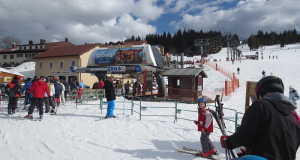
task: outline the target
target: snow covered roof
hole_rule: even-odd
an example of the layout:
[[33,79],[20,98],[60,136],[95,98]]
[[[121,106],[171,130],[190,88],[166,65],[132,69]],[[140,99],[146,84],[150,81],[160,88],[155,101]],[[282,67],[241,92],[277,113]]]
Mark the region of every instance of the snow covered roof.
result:
[[17,72],[12,72],[6,69],[2,68],[0,68],[0,72],[10,73],[13,74],[21,76],[25,76]]
[[201,72],[201,76],[202,74],[204,78],[207,78],[208,77],[204,70],[197,68],[185,68],[181,69],[182,68],[178,69],[172,69],[168,70],[164,73],[161,75],[166,76],[196,76],[200,74]]

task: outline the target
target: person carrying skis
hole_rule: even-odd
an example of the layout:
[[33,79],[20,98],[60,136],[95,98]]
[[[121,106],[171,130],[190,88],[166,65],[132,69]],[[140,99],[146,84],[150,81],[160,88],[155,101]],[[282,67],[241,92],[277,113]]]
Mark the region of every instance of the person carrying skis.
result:
[[21,91],[22,87],[19,82],[19,79],[17,75],[16,75],[12,78],[14,79],[5,86],[5,91],[9,98],[8,109],[8,115],[16,114],[15,113],[16,108],[17,110],[17,104],[18,100],[21,95]]
[[22,90],[22,94],[25,92],[24,108],[23,110],[27,109],[26,108],[26,105],[31,104],[31,100],[32,94],[28,94],[28,92],[32,84],[31,79],[32,78],[27,78],[27,81]]
[[105,118],[114,118],[117,116],[114,116],[113,111],[114,111],[115,103],[116,98],[113,84],[113,76],[110,76],[104,83],[105,92],[107,101],[107,114]]
[[289,98],[293,101],[295,105],[297,105],[296,101],[300,99],[298,98],[300,98],[298,93],[297,92],[294,88],[293,86],[289,86]]
[[294,160],[296,156],[296,153],[300,143],[300,127],[296,119],[295,105],[293,103],[288,97],[284,96],[284,86],[282,81],[280,78],[273,76],[266,76],[259,80],[256,85],[255,90],[258,100],[253,102],[251,106],[246,111],[242,119],[241,125],[233,135],[229,136],[221,136],[220,141],[223,148],[233,149],[242,146],[246,146],[246,155],[255,155],[263,157],[269,160]]
[[39,109],[39,113],[40,117],[41,120],[43,117],[43,104],[45,91],[49,98],[50,96],[50,94],[48,86],[44,80],[44,76],[40,76],[40,78],[39,80],[35,80],[29,90],[28,93],[29,95],[32,91],[33,95],[32,98],[32,102],[29,108],[28,115],[27,114],[24,118],[32,119],[33,118],[32,114],[35,107],[36,105]]
[[203,157],[211,157],[212,154],[216,154],[216,152],[212,143],[209,138],[210,133],[214,132],[213,131],[213,121],[212,116],[210,112],[208,107],[206,105],[206,100],[203,98],[199,98],[198,101],[198,121],[194,121],[194,122],[198,127],[198,131],[201,131],[201,136],[200,138],[202,149],[203,150],[199,155]]

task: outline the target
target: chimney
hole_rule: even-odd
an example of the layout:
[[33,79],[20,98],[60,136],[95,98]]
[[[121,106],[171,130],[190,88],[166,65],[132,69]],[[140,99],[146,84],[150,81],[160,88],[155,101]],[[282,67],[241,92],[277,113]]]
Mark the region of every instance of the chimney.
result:
[[40,40],[40,44],[45,44],[46,42],[46,40],[42,39]]
[[33,45],[33,40],[29,40],[29,45]]
[[68,42],[68,38],[65,38],[65,42]]
[[12,45],[12,48],[16,48],[16,44],[14,42]]

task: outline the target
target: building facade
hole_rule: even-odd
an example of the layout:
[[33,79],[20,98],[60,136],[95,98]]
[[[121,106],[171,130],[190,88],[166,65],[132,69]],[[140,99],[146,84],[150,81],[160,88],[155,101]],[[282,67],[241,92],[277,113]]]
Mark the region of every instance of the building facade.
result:
[[70,69],[71,66],[82,67],[86,67],[90,55],[94,49],[102,47],[98,42],[97,44],[90,44],[70,46],[60,47],[56,47],[52,49],[34,57],[36,63],[35,68],[35,75],[39,77],[40,76],[51,77],[49,76],[58,77],[65,77],[68,82],[71,82],[72,78],[76,77],[78,80],[78,82],[82,82],[86,85],[90,86],[92,88],[93,84],[99,79],[97,77],[89,73],[81,73],[71,72]]
[[54,47],[63,46],[73,46],[73,44],[68,41],[68,38],[65,38],[65,41],[61,42],[54,42],[46,43],[46,40],[42,39],[41,38],[40,43],[38,43],[34,44],[33,40],[29,40],[29,44],[23,45],[18,45],[12,44],[12,48],[0,50],[0,66],[1,66],[6,63],[6,64],[10,64],[13,66],[15,66],[17,64],[21,64],[21,63],[35,60],[31,58],[42,53]]

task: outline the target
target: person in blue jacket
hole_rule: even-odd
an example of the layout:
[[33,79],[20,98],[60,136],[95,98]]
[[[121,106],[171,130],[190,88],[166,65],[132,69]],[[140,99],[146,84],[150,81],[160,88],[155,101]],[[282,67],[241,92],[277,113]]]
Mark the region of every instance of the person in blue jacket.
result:
[[31,94],[28,94],[28,92],[32,84],[31,79],[32,78],[27,78],[27,82],[24,86],[22,90],[22,95],[25,91],[24,109],[25,107],[26,109],[26,105],[30,105],[31,103],[32,92]]
[[299,100],[299,96],[296,90],[295,90],[293,86],[289,86],[289,98],[295,103],[293,104],[297,104],[296,101]]

